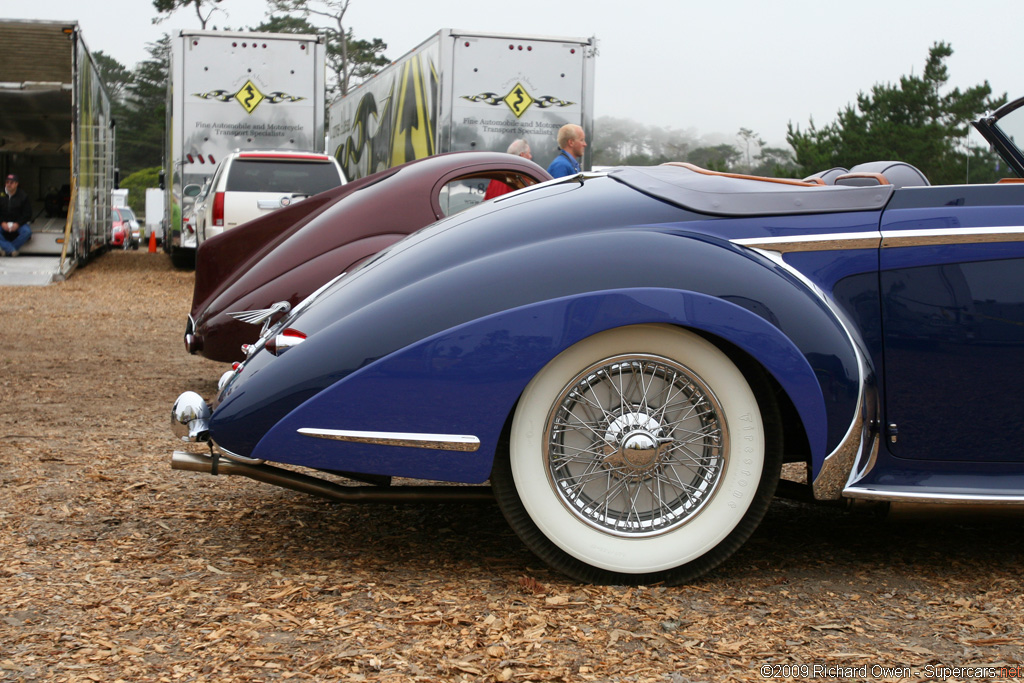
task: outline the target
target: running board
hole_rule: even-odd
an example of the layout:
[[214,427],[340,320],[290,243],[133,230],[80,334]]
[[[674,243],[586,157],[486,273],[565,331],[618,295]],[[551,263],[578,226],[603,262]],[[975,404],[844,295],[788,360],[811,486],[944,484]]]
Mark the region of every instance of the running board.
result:
[[945,489],[921,487],[901,488],[880,486],[862,487],[852,486],[844,489],[842,494],[844,498],[859,500],[938,505],[959,505],[1024,506],[1024,496],[1017,492],[995,493],[984,492],[976,493],[967,493]]
[[345,486],[323,479],[265,464],[247,464],[223,458],[181,451],[173,451],[171,469],[207,473],[217,475],[236,475],[288,489],[343,503],[400,503],[405,502],[420,503],[424,502],[435,503],[453,502],[494,503],[491,486],[430,485],[426,486]]

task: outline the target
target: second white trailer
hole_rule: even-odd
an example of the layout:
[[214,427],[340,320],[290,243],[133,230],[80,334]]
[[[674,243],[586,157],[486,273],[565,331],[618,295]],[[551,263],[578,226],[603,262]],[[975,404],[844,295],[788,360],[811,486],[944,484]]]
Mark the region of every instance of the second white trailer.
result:
[[[442,29],[378,74],[332,103],[329,112],[329,145],[350,180],[412,160],[450,151],[505,151],[513,140],[523,138],[530,144],[535,162],[546,167],[557,154],[556,134],[565,123],[581,125],[589,136],[593,125],[594,65],[597,39],[496,34]],[[584,168],[590,168],[589,148],[584,159]]]

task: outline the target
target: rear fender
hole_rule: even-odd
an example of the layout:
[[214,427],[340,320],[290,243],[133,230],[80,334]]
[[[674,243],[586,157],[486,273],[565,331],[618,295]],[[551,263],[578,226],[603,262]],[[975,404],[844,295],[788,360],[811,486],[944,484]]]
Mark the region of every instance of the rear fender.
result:
[[[727,341],[741,349],[772,375],[792,402],[803,425],[817,471],[826,454],[828,414],[819,377],[821,373],[787,335],[763,317],[729,301],[696,292],[656,288],[637,288],[585,293],[536,303],[481,318],[442,332],[379,359],[350,374],[298,406],[263,436],[251,456],[323,469],[472,483],[487,480],[503,427],[524,388],[539,370],[559,353],[583,339],[611,328],[645,324],[666,324],[690,328]],[[477,450],[445,450],[333,440],[300,434],[299,429],[359,431],[393,435],[425,434],[475,438],[479,443]],[[849,349],[836,349],[835,359],[848,357]],[[841,375],[847,370],[840,365],[833,369]]]

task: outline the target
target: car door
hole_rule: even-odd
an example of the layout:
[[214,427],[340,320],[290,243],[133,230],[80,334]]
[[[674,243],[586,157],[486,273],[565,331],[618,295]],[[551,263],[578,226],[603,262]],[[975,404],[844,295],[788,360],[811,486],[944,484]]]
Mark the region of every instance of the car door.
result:
[[898,458],[949,461],[1024,461],[1020,437],[1024,428],[1024,186],[1017,184],[912,188],[898,190],[882,218],[882,246],[880,254],[880,284],[884,350],[885,440],[891,453]]

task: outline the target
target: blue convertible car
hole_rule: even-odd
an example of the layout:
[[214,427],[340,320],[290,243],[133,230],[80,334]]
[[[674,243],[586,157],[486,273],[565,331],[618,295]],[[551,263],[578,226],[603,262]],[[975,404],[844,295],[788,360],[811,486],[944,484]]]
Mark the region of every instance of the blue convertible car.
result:
[[[619,169],[544,182],[443,220],[399,242],[289,310],[286,304],[246,315],[265,327],[245,359],[224,376],[212,406],[190,391],[176,401],[173,421],[184,439],[209,442],[209,453],[175,452],[173,468],[244,476],[342,500],[493,496],[521,539],[550,565],[582,582],[680,583],[708,571],[734,552],[756,528],[777,488],[783,462],[805,463],[807,492],[813,499],[1012,504],[1024,504],[1024,402],[1017,398],[1024,383],[1024,183],[933,187],[913,166],[879,161],[795,181],[715,173],[684,164]],[[1024,159],[1011,141],[1024,116],[1020,99],[976,124],[1021,175]],[[491,486],[388,486],[391,477]],[[303,466],[310,474],[273,466],[271,462]],[[340,485],[336,474],[372,485]]]

